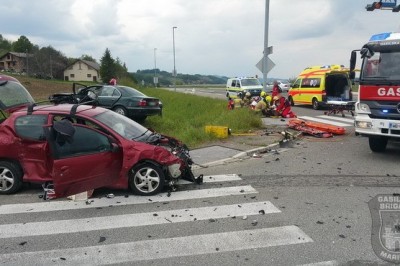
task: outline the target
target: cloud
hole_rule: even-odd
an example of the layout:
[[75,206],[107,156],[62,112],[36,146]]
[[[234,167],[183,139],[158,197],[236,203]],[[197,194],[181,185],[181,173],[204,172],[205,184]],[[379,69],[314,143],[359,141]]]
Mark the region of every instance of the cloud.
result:
[[[4,37],[15,41],[23,34],[32,42],[42,47],[51,46],[70,57],[78,57],[85,53],[97,59],[101,58],[106,48],[110,49],[112,56],[126,63],[129,71],[134,72],[139,69],[152,69],[154,65],[154,48],[157,48],[156,53],[157,68],[172,72],[173,66],[172,27],[176,26],[175,34],[176,66],[179,73],[228,75],[227,76],[262,74],[255,66],[262,57],[264,46],[265,0],[168,0],[37,0],[33,1],[15,0],[0,7],[0,24],[6,26],[1,33]],[[273,46],[273,53],[269,57],[277,64],[267,76],[285,78],[296,76],[303,68],[311,65],[326,64],[348,64],[351,50],[361,47],[373,33],[399,30],[398,13],[378,10],[373,12],[365,12],[365,6],[372,1],[324,0],[270,0],[268,46]]]

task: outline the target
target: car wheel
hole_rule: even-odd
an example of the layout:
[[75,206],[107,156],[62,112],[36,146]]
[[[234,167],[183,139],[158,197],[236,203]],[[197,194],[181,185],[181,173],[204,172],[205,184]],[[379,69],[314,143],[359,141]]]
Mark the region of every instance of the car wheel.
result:
[[115,107],[114,106],[113,111],[124,116],[127,116],[127,111],[124,107],[118,106],[119,107]]
[[132,169],[131,174],[129,178],[129,183],[131,188],[135,194],[142,195],[154,195],[160,192],[163,188],[165,183],[165,179],[164,174],[160,167],[150,163],[143,163]]
[[374,152],[383,152],[387,149],[386,148],[388,142],[388,138],[382,137],[369,137],[369,145],[370,149]]
[[313,98],[312,101],[312,106],[314,110],[318,110],[320,107],[317,99],[315,98]]
[[295,104],[293,100],[292,96],[289,96],[288,98],[291,106],[294,106]]
[[0,194],[11,194],[17,192],[22,186],[22,180],[23,174],[21,169],[14,163],[6,161],[0,161]]

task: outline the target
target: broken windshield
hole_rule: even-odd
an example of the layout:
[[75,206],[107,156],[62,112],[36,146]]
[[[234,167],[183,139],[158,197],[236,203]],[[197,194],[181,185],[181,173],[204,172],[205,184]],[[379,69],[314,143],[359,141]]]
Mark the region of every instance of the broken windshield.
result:
[[389,52],[375,52],[370,58],[366,57],[364,59],[362,69],[362,80],[374,80],[381,79],[386,81],[399,80],[400,78],[400,52],[387,51]]
[[111,128],[120,135],[128,140],[132,140],[144,142],[148,139],[149,136],[154,133],[143,126],[127,117],[124,116],[109,110],[107,110],[100,114],[95,116],[96,119]]
[[0,84],[0,108],[4,110],[10,109],[10,108],[22,105],[25,105],[34,103],[34,101],[32,97],[26,89],[19,83],[11,81],[1,81]]

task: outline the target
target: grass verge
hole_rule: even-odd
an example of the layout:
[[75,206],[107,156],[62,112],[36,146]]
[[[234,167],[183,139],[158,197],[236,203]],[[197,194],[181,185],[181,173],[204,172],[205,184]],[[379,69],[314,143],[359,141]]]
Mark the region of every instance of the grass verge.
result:
[[[148,117],[143,124],[147,127],[166,135],[172,136],[184,142],[192,149],[197,147],[207,142],[215,140],[215,136],[210,135],[205,133],[205,126],[209,125],[220,126],[225,126],[231,129],[235,133],[243,133],[262,127],[260,116],[247,108],[237,108],[233,110],[227,110],[227,101],[212,98],[176,92],[161,89],[149,88],[143,89],[137,88],[147,95],[159,98],[163,104],[163,117],[157,116]],[[28,90],[36,101],[38,102],[47,100],[49,95],[55,93],[72,91],[72,82],[39,79],[23,76],[15,76]],[[121,84],[133,87],[138,87],[130,83],[125,84],[121,80]]]
[[193,148],[208,141],[215,140],[215,136],[210,135],[205,133],[205,126],[209,125],[218,126],[226,126],[236,133],[243,133],[262,126],[260,116],[256,114],[251,110],[247,108],[237,108],[233,110],[227,110],[227,101],[223,100],[170,91],[159,89],[146,89],[144,94],[159,98],[163,103],[163,117],[158,116],[150,117],[144,122],[145,126],[167,135],[173,136],[185,142],[189,147]]

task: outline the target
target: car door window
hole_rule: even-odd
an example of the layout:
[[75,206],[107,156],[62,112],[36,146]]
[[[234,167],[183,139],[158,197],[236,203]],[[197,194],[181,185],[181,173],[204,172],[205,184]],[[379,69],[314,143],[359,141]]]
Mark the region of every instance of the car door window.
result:
[[88,128],[84,126],[74,124],[75,132],[72,138],[67,139],[62,136],[58,133],[53,131],[53,137],[55,144],[55,149],[60,158],[70,157],[82,155],[86,154],[90,154],[103,152],[111,150],[111,144],[107,136],[104,135],[91,128]]
[[112,95],[114,97],[119,97],[121,94],[118,90],[114,88]]
[[101,97],[107,96],[111,96],[113,92],[113,89],[108,87],[103,87],[99,94],[99,96],[103,96]]
[[24,115],[26,116],[21,116],[16,119],[15,122],[15,129],[18,136],[25,139],[36,140],[44,140],[45,138],[44,134],[43,125],[46,124],[47,120],[47,116],[45,115]]
[[292,87],[293,88],[299,88],[300,86],[301,80],[299,79],[297,80],[296,80]]
[[319,78],[304,78],[302,81],[302,85],[301,83],[302,88],[318,88],[320,87],[321,79]]

